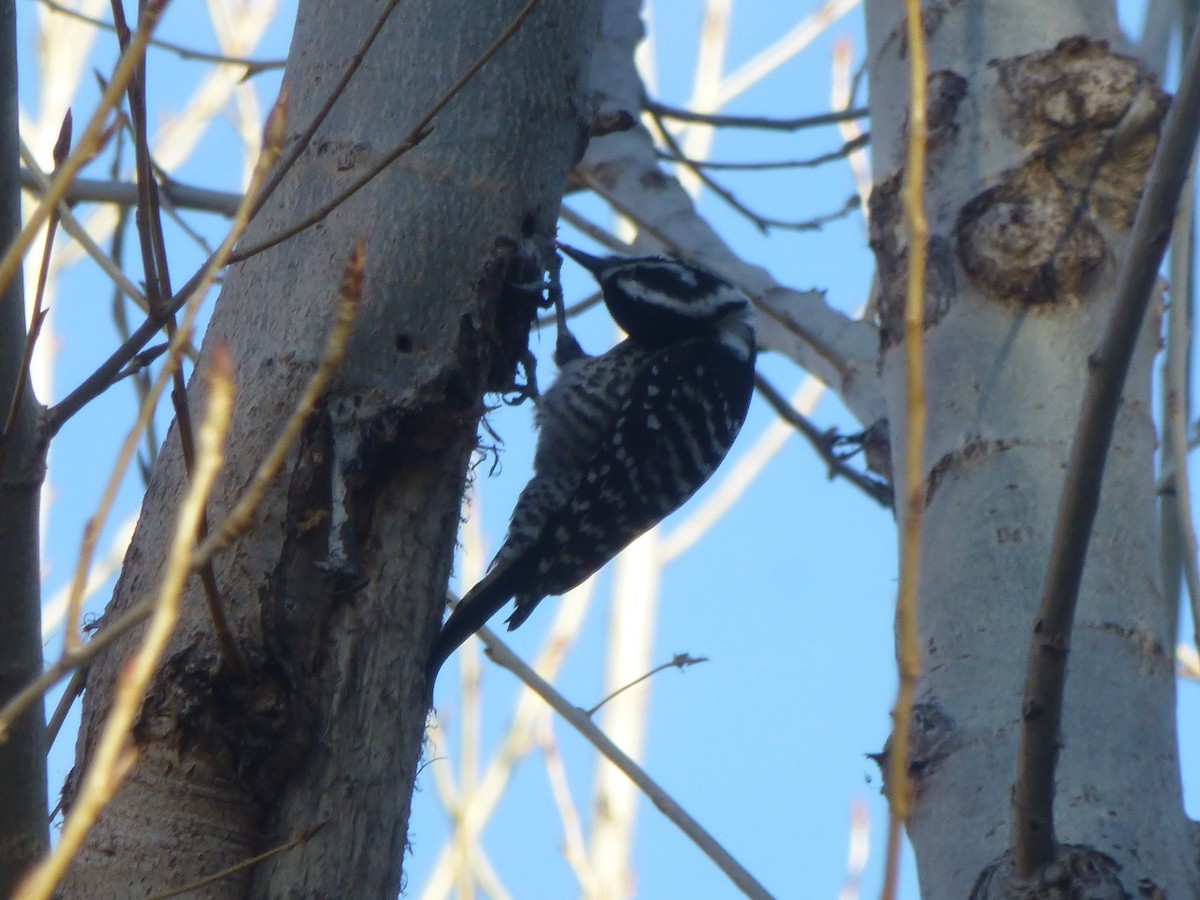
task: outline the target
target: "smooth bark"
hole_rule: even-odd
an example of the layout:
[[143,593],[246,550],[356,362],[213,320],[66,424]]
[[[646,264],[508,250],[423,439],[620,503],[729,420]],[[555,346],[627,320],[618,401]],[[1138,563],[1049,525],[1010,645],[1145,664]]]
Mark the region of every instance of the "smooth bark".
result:
[[[467,470],[486,391],[503,388],[528,327],[502,288],[523,236],[552,237],[565,177],[586,140],[585,76],[598,13],[594,3],[544,0],[514,38],[436,119],[432,135],[316,227],[231,269],[205,340],[199,369],[219,341],[233,353],[239,392],[226,468],[209,509],[217,523],[257,465],[312,371],[329,325],[341,269],[357,237],[367,241],[366,287],[346,364],[278,484],[267,496],[254,531],[216,562],[217,579],[236,634],[254,671],[244,680],[230,673],[222,662],[194,585],[185,617],[136,730],[140,758],[74,867],[66,896],[123,897],[183,884],[304,834],[312,835],[287,852],[205,889],[206,896],[396,896],[426,711],[423,660],[443,608]],[[328,120],[242,242],[250,247],[326,201],[392,147],[511,21],[524,3],[427,2],[400,5]],[[305,2],[300,7],[285,82],[290,94],[289,136],[299,134],[351,58],[381,4]],[[174,431],[165,443],[113,604],[118,611],[155,590],[182,476]],[[77,765],[85,765],[129,642],[98,660],[89,676]],[[192,379],[192,408],[199,408],[200,379]]]
[[[929,256],[925,336],[929,398],[926,530],[921,572],[919,624],[922,661],[910,761],[917,795],[908,827],[926,900],[1014,896],[1007,855],[1025,660],[1067,459],[1091,355],[1106,321],[1128,233],[1153,152],[1164,99],[1137,60],[1119,51],[1112,7],[1091,1],[926,5],[930,68]],[[1150,378],[1160,328],[1156,309],[1145,323],[1118,417],[1083,581],[1069,658],[1056,795],[1058,841],[1080,847],[1089,860],[1108,860],[1128,895],[1198,896],[1200,887],[1192,829],[1183,812],[1175,725],[1174,616],[1159,587]],[[899,206],[909,76],[900,3],[872,3],[867,5],[875,182],[871,227],[881,286],[882,368],[893,442],[902,440],[905,411],[900,328],[907,249]],[[1140,123],[1126,113],[1146,105],[1156,113]]]

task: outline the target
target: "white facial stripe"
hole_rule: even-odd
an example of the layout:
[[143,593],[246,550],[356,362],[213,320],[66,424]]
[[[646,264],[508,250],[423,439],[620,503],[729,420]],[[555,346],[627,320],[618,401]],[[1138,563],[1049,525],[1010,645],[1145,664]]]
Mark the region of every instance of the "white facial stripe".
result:
[[724,307],[735,304],[748,307],[748,301],[741,292],[727,284],[721,284],[713,291],[700,295],[694,295],[684,298],[652,288],[639,278],[617,276],[618,284],[623,291],[636,300],[648,305],[673,311],[678,314],[692,318],[704,318],[713,316]]
[[719,334],[719,339],[722,345],[727,347],[741,362],[750,359],[754,346],[754,333],[750,325],[741,319],[736,319],[732,325],[722,328]]

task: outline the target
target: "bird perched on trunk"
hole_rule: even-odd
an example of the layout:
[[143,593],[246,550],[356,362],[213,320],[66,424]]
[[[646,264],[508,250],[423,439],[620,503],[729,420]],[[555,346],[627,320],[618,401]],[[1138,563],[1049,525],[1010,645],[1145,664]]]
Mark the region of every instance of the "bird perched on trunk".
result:
[[560,297],[558,303],[557,380],[535,403],[539,434],[533,476],[518,498],[506,537],[488,572],[462,599],[436,638],[425,669],[430,689],[444,660],[512,598],[516,606],[507,623],[510,630],[522,624],[544,596],[562,594],[584,581],[631,542],[684,503],[707,481],[727,454],[744,421],[753,389],[756,350],[750,303],[742,292],[709,272],[682,261],[659,257],[595,257],[560,243],[561,250],[595,276],[608,310],[629,337],[601,356],[585,355],[566,326]]

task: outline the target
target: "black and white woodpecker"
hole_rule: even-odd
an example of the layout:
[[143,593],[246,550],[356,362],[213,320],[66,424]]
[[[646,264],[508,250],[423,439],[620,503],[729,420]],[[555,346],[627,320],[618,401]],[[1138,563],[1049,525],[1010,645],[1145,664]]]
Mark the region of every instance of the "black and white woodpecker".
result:
[[744,293],[713,274],[682,261],[658,257],[596,257],[560,244],[562,250],[596,277],[607,309],[628,337],[600,357],[584,354],[567,330],[559,301],[558,379],[535,403],[539,431],[533,477],[518,498],[506,537],[488,572],[462,599],[437,636],[425,669],[430,690],[444,661],[512,598],[516,608],[507,621],[509,630],[522,624],[544,596],[562,594],[583,582],[632,541],[682,505],[707,481],[727,454],[744,421],[753,390],[756,350],[750,304]]

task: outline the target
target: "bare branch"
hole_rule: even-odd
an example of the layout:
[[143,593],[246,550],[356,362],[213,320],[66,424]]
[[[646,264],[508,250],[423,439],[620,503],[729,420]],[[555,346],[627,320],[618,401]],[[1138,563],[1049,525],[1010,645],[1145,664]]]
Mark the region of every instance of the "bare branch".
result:
[[639,766],[597,728],[582,710],[568,702],[557,690],[514,654],[494,632],[485,626],[477,634],[487,647],[489,655],[500,665],[510,670],[535,692],[622,772],[728,876],[746,896],[758,900],[770,900],[772,895]]
[[850,109],[790,119],[782,118],[729,115],[700,113],[668,105],[646,97],[644,107],[648,112],[661,117],[722,127],[732,127],[792,131],[865,118],[870,114],[867,108]]
[[756,373],[755,388],[781,418],[805,437],[827,465],[830,478],[839,477],[844,478],[885,509],[893,506],[893,493],[892,486],[854,468],[835,449],[838,436],[834,430],[821,430],[802,414],[762,375]]
[[[161,193],[177,208],[216,213],[231,217],[242,200],[242,195],[197,187],[170,180],[160,184]],[[88,202],[134,206],[137,202],[137,187],[135,183],[95,179],[75,178],[67,187],[62,200],[69,204]],[[31,170],[22,167],[20,174],[22,187],[39,195],[43,194],[44,188]]]
[[602,699],[597,704],[585,711],[585,716],[592,717],[606,704],[622,693],[650,678],[656,674],[671,668],[676,668],[682,671],[688,667],[710,661],[707,657],[693,657],[686,653],[676,655],[669,661],[659,665],[635,679],[625,684]]
[[10,282],[31,242],[54,208],[63,197],[67,187],[81,168],[104,143],[107,129],[106,122],[110,111],[114,109],[141,60],[150,36],[169,0],[152,0],[143,6],[138,28],[118,63],[76,148],[57,170],[53,181],[42,201],[31,213],[19,234],[0,259],[0,290]]
[[663,151],[657,153],[662,161],[684,164],[691,168],[711,170],[762,171],[815,167],[842,159],[851,154],[866,147],[870,141],[870,133],[863,133],[845,143],[837,150],[804,160],[793,160],[754,162],[722,162],[686,158]]

